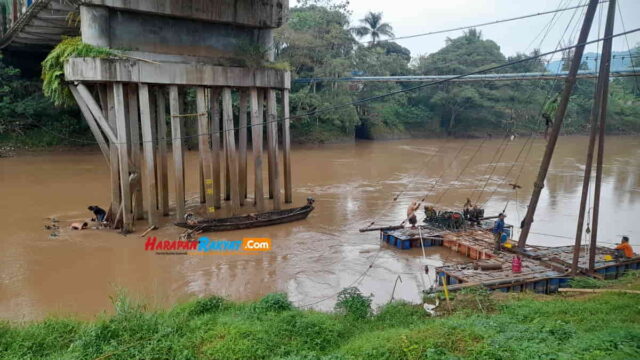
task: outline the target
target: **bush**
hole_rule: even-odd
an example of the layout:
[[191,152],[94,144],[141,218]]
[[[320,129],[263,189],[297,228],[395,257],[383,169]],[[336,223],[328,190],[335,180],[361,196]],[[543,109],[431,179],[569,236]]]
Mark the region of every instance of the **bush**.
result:
[[340,291],[338,295],[338,300],[335,306],[335,310],[352,318],[363,319],[369,317],[372,312],[371,306],[372,300],[372,296],[364,296],[357,287],[349,287]]
[[91,45],[83,43],[81,37],[66,38],[53,49],[42,63],[42,69],[43,91],[46,96],[51,99],[56,106],[68,106],[76,104],[64,78],[64,64],[69,58],[76,57],[91,57],[95,58],[118,57],[117,53],[111,49],[95,47]]
[[85,123],[81,119],[77,108],[56,109],[52,102],[43,95],[40,81],[23,78],[19,70],[5,64],[0,56],[0,142],[10,145],[17,145],[21,147],[37,147],[71,143],[75,146],[94,142]]
[[257,309],[261,312],[281,312],[291,310],[293,309],[293,305],[288,299],[287,294],[283,293],[273,293],[267,295],[260,300],[257,304]]
[[223,298],[216,296],[212,296],[210,297],[202,298],[195,301],[189,311],[189,315],[195,315],[197,316],[206,314],[216,312],[222,309],[226,302]]

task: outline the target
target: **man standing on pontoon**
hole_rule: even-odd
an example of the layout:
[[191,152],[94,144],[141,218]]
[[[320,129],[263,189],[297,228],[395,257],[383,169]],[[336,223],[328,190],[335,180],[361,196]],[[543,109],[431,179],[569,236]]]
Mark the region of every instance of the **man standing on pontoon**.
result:
[[501,241],[502,235],[504,232],[504,228],[505,224],[504,220],[506,216],[505,214],[501,213],[500,213],[498,217],[498,220],[496,221],[492,231],[494,235],[495,244],[494,253],[498,253],[501,249]]

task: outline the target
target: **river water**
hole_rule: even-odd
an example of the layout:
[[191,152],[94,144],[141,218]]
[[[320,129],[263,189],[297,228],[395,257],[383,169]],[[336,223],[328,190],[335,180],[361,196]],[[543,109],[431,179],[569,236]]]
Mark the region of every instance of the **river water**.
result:
[[[305,221],[243,231],[208,234],[213,239],[236,240],[251,236],[272,238],[273,251],[229,256],[162,256],[144,250],[145,239],[138,235],[145,229],[144,222],[137,225],[137,233],[124,236],[108,230],[71,231],[66,228],[71,221],[88,219],[87,205],[99,204],[106,208],[109,195],[108,172],[101,154],[91,151],[38,153],[0,159],[0,227],[2,242],[0,257],[0,318],[14,320],[40,319],[49,315],[71,315],[88,318],[112,309],[110,297],[122,290],[153,307],[164,307],[199,296],[215,294],[236,300],[252,300],[271,292],[286,292],[296,305],[331,311],[336,292],[347,286],[356,285],[366,294],[373,294],[375,305],[389,301],[396,281],[395,298],[419,301],[420,291],[433,280],[421,274],[425,265],[435,266],[465,260],[443,248],[427,248],[425,260],[420,250],[402,251],[380,245],[377,232],[359,233],[358,229],[374,221],[379,225],[396,224],[404,218],[408,204],[425,196],[439,208],[460,208],[468,196],[485,204],[487,214],[497,213],[507,206],[507,223],[519,224],[525,211],[544,148],[544,139],[536,139],[531,150],[522,151],[526,138],[506,143],[506,151],[500,151],[503,139],[465,140],[422,139],[295,148],[292,154],[295,204],[303,204],[308,196],[316,198],[316,209]],[[563,137],[559,141],[534,222],[529,243],[547,245],[573,244],[587,141],[587,137]],[[607,137],[601,209],[600,242],[607,247],[625,233],[640,252],[640,137]],[[197,153],[187,153],[187,191],[192,203],[197,199],[196,173]],[[152,234],[160,239],[176,240],[181,230],[168,224]],[[59,237],[50,237],[51,231],[43,229],[53,216],[60,221]],[[522,188],[515,192],[509,185],[516,179]],[[512,166],[519,153],[521,161]]]

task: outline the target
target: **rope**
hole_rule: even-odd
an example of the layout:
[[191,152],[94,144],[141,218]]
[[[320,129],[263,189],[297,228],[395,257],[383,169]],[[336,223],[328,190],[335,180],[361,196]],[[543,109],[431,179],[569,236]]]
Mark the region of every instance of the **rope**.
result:
[[[464,166],[461,171],[454,180],[456,183],[462,175],[466,170],[471,163],[480,152],[480,150],[486,141],[487,139],[486,137],[479,145],[476,150]],[[442,199],[446,194],[450,188],[451,187],[447,187],[443,193],[439,196],[435,203],[436,205],[439,204]]]
[[[368,272],[374,265],[381,251],[382,251],[382,247],[380,247],[374,257],[372,261],[363,273],[359,276],[351,283],[344,288],[352,287],[356,285],[365,278]],[[340,294],[341,290],[329,296],[325,297],[321,299],[304,305],[300,305],[299,307],[303,308],[315,305],[330,299]]]
[[[508,144],[506,143],[507,139],[506,137],[495,152],[494,157],[490,163],[489,166],[493,165],[493,167],[483,186],[481,190],[477,195],[475,203],[479,203],[481,197],[485,190],[487,185],[492,177],[497,167],[497,165],[501,158],[504,153],[504,151],[507,147]],[[497,160],[496,156],[498,156]]]
[[[430,163],[436,156],[444,146],[444,144],[437,148],[436,152],[432,155],[430,157],[427,162],[422,168],[418,174],[413,178],[413,180],[417,179],[420,174],[425,170]],[[375,224],[380,218],[388,209],[388,207],[383,207],[374,218],[374,220],[365,227],[369,228]],[[408,190],[406,190],[414,181],[410,181],[405,188],[392,199],[393,202],[397,201],[400,196]]]

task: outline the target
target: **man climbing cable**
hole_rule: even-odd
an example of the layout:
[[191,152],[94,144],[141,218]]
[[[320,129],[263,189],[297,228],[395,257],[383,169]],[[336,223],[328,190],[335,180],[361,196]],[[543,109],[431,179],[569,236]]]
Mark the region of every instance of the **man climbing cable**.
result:
[[545,131],[544,136],[545,140],[547,140],[549,128],[553,125],[553,121],[558,105],[559,98],[559,94],[545,104],[543,111],[542,116],[545,120]]

